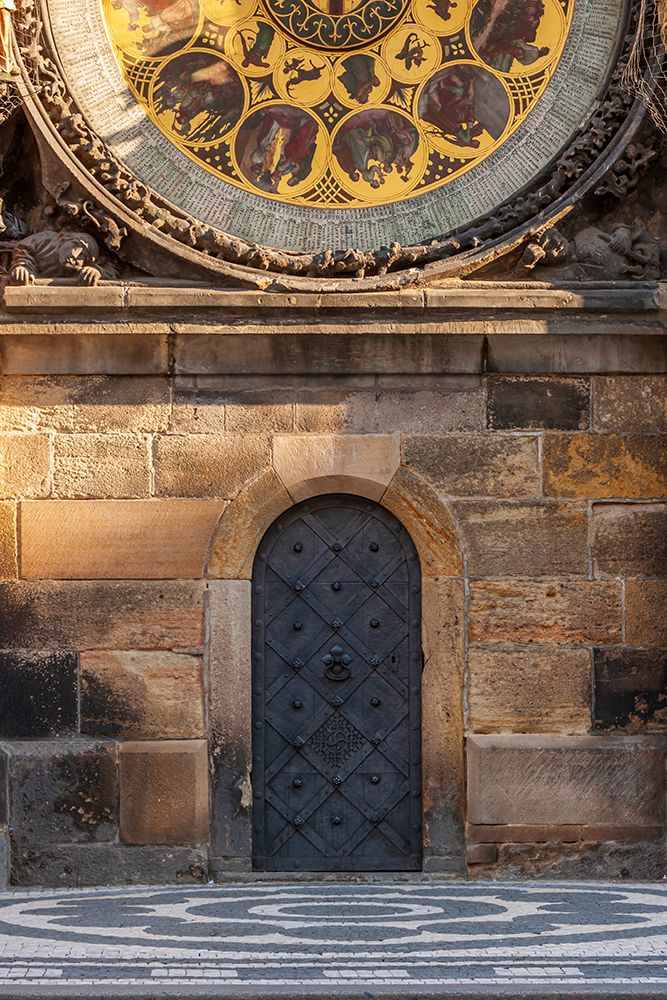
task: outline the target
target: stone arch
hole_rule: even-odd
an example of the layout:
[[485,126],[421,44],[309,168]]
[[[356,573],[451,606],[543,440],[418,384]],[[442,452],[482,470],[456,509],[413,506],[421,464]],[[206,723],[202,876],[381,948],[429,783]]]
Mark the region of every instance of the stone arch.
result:
[[463,743],[464,607],[463,556],[458,529],[446,505],[423,479],[401,464],[398,435],[279,435],[274,439],[273,466],[245,485],[225,510],[212,535],[207,563],[208,613],[209,716],[212,745],[212,870],[217,874],[251,868],[251,699],[250,582],[256,549],[268,528],[283,512],[302,499],[334,492],[351,493],[380,502],[404,524],[416,545],[423,568],[422,637],[424,651],[422,757],[424,809],[424,869],[464,873],[464,756]]

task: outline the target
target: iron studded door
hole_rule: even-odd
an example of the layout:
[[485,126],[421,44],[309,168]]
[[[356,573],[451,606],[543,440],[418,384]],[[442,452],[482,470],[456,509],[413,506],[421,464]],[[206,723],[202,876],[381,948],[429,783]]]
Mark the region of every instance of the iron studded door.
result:
[[371,501],[346,494],[306,500],[280,517],[268,531],[259,548],[253,574],[253,792],[254,867],[259,870],[347,871],[366,870],[412,870],[421,868],[422,848],[421,776],[420,771],[421,714],[420,569],[416,550],[405,529],[388,511]]

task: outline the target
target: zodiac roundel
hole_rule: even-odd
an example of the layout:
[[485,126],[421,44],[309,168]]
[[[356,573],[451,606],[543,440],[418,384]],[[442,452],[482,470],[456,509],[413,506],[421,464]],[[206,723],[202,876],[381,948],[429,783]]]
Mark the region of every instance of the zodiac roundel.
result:
[[144,112],[171,143],[214,175],[238,188],[274,200],[321,209],[361,208],[400,202],[444,186],[481,163],[512,136],[532,113],[556,72],[566,44],[575,6],[588,0],[102,0],[108,34],[126,82]]

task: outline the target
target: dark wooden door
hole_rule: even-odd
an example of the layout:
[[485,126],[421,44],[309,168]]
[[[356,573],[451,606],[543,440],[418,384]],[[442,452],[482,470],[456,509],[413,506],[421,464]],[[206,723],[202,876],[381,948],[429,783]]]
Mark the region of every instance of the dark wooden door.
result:
[[253,572],[253,793],[254,867],[259,870],[347,871],[368,870],[412,870],[422,868],[422,814],[420,761],[421,723],[420,568],[416,550],[405,529],[388,511],[371,501],[346,494],[306,500],[280,517],[269,530],[259,548]]

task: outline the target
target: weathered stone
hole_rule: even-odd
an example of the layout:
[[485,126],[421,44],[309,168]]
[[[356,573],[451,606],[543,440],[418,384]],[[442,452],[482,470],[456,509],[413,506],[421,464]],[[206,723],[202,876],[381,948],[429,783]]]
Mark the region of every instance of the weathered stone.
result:
[[292,501],[283,484],[273,469],[269,469],[254,480],[240,492],[222,516],[213,537],[207,572],[210,577],[226,579],[249,579],[257,547],[265,532],[277,517],[292,505]]
[[59,735],[74,734],[77,729],[77,675],[78,655],[73,652],[58,652],[44,653],[25,651],[0,651],[0,737],[8,739],[23,738],[31,739]]
[[81,688],[81,733],[93,736],[120,736],[137,739],[186,739],[204,736],[204,715],[202,662],[200,657],[170,652],[104,651],[82,652],[80,664]]
[[0,497],[6,498],[27,497],[44,497],[49,495],[51,475],[50,470],[50,449],[48,435],[4,435],[0,437]]
[[198,500],[151,499],[147,500],[63,500],[31,501],[22,503],[20,529],[22,578],[37,579],[184,579],[201,577],[213,529],[226,505],[224,501]]
[[492,430],[581,430],[590,427],[590,380],[582,378],[534,377],[503,377],[498,376],[487,379],[487,425]]
[[[527,845],[501,845],[498,850],[498,860],[494,870],[495,877],[524,879],[537,877],[558,880],[596,879],[605,881],[617,879],[654,880],[662,877],[665,870],[665,850],[663,844],[639,842],[635,844],[594,843]],[[483,876],[487,873],[482,869],[478,874]]]
[[482,501],[458,502],[453,505],[453,513],[460,525],[467,554],[468,571],[471,576],[489,577],[522,576],[585,576],[588,572],[588,519],[586,506],[582,504],[562,504],[540,500],[536,501]]
[[[477,373],[482,371],[483,336],[471,333],[442,336],[441,332],[429,334],[368,332],[368,322],[364,323],[365,331],[357,333],[328,333],[324,338],[321,334],[321,319],[317,318],[317,332],[296,335],[293,331],[286,333],[251,332],[224,334],[191,333],[177,334],[174,345],[175,371],[179,374],[264,374],[268,372],[311,375],[314,371],[321,375],[401,373]],[[382,329],[386,329],[387,319],[374,321]]]
[[441,493],[454,496],[482,495],[515,497],[536,496],[539,484],[537,439],[517,436],[498,438],[492,436],[464,435],[456,436],[414,435],[403,438],[403,461],[421,475]]
[[493,736],[469,736],[467,741],[468,779],[468,818],[473,824],[600,824],[654,826],[663,824],[665,816],[665,750],[649,738],[570,736],[497,735]]
[[584,733],[590,728],[591,697],[591,666],[589,650],[551,647],[523,648],[490,648],[470,646],[468,656],[468,688],[469,726],[474,732],[485,733],[509,732]]
[[10,501],[0,501],[0,579],[12,579],[18,576],[17,524],[16,513],[16,504]]
[[399,439],[397,435],[365,435],[344,437],[332,435],[277,435],[273,441],[273,464],[276,472],[294,501],[302,500],[314,495],[339,492],[349,492],[379,500],[400,464]]
[[18,581],[0,584],[0,620],[5,648],[70,649],[104,649],[108,648],[161,649],[200,647],[204,640],[204,615],[203,584],[198,582],[145,582],[45,581],[38,583]]
[[113,841],[117,837],[118,793],[117,754],[116,745],[79,740],[66,741],[14,743],[10,748],[9,793],[12,849],[25,847],[40,850],[46,845],[93,841]]
[[267,389],[234,389],[223,386],[216,387],[186,386],[183,379],[178,379],[175,391],[171,430],[178,433],[195,433],[220,434],[226,432],[257,434],[292,431],[294,423],[294,390],[273,388]]
[[155,492],[157,496],[233,498],[249,480],[254,478],[270,464],[270,451],[268,438],[262,436],[231,434],[218,436],[198,434],[185,436],[179,435],[157,436],[154,446]]
[[545,476],[544,483],[545,494],[552,496],[592,498],[662,498],[667,491],[667,448],[658,436],[630,436],[581,434],[569,435],[545,436],[543,455]]
[[[64,333],[60,330],[52,334],[32,333],[3,335],[0,339],[0,370],[6,375],[41,374],[82,375],[93,374],[161,374],[167,372],[168,360],[167,327],[162,327],[164,335],[146,332],[119,334],[94,332]],[[77,288],[79,294],[83,289]]]
[[422,390],[415,384],[410,392],[374,391],[370,392],[311,389],[301,391],[297,396],[296,417],[296,429],[310,432],[387,433],[395,432],[424,433],[458,430],[469,431],[481,430],[483,401],[481,390],[439,392]]
[[550,581],[524,580],[520,581],[481,581],[472,583],[470,589],[469,633],[470,641],[480,643],[612,643],[621,641],[621,597],[620,584],[594,581]]
[[6,750],[0,749],[0,827],[5,826],[8,820],[8,756]]
[[[486,371],[506,374],[549,374],[664,373],[667,369],[667,340],[664,336],[637,332],[627,335],[627,320],[623,321],[624,332],[607,331],[600,333],[587,333],[582,331],[581,320],[576,320],[574,329],[569,332],[517,336],[516,332],[493,334],[487,337]],[[614,329],[619,330],[620,323]],[[517,321],[512,321],[515,328]]]
[[172,741],[122,743],[120,750],[120,831],[122,840],[129,844],[173,844],[196,845],[208,841],[208,767],[206,742],[202,740]]
[[626,640],[628,644],[641,647],[667,647],[667,580],[628,580],[625,589],[626,623]]
[[436,577],[457,576],[462,574],[463,562],[460,544],[455,525],[449,511],[431,487],[422,479],[401,465],[392,479],[382,499],[382,504],[396,516],[409,533],[418,550],[423,575]]
[[449,579],[425,578],[423,585],[423,621],[424,667],[422,677],[422,773],[424,824],[424,869],[464,873],[464,840],[463,811],[465,776],[463,751],[464,629],[465,595],[463,581]]
[[521,824],[499,825],[478,825],[468,824],[466,828],[467,841],[473,843],[526,844],[551,843],[568,843],[604,841],[633,842],[656,840],[662,839],[665,833],[662,826],[623,826],[592,824],[541,824],[529,825]]
[[617,376],[597,377],[594,381],[594,403],[593,414],[594,428],[599,431],[623,433],[667,433],[667,395],[664,376],[638,376]]
[[485,864],[493,864],[497,861],[498,853],[498,848],[496,844],[490,843],[476,843],[467,845],[466,854],[466,861],[468,865]]
[[90,433],[116,431],[127,433],[152,432],[167,429],[169,414],[169,384],[166,377],[120,376],[6,376],[0,380],[0,431],[32,432],[45,431]]
[[630,731],[634,730],[667,728],[667,651],[653,650],[637,650],[625,647],[594,650],[595,684],[595,726],[599,729],[610,729],[623,728]]
[[4,831],[0,830],[0,889],[7,889],[9,874],[9,848],[7,835]]
[[252,794],[250,774],[252,733],[251,728],[251,583],[245,580],[220,580],[211,583],[209,589],[209,720],[211,739],[211,760],[214,774],[211,800],[213,817],[211,854],[229,864],[233,860],[239,865],[251,855],[251,816]]
[[151,491],[148,443],[146,438],[132,435],[99,434],[56,435],[54,449],[54,493],[60,497],[120,498],[129,497],[148,497]]
[[38,886],[51,887],[201,883],[207,881],[208,873],[206,850],[186,847],[174,847],[128,846],[116,844],[69,844],[49,846],[39,849],[16,847],[12,853],[11,880],[13,886]]
[[593,535],[592,548],[595,576],[667,576],[667,504],[595,504],[593,508]]

